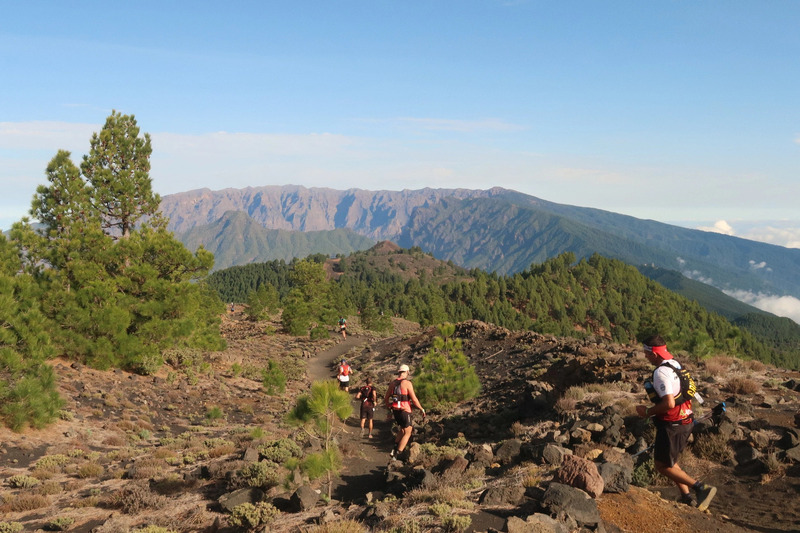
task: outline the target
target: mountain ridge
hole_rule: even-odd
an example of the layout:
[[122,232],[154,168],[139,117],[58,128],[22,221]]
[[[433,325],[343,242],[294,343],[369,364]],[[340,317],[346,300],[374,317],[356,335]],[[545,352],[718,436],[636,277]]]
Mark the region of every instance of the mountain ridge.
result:
[[[465,268],[480,267],[501,273],[520,271],[532,264],[567,251],[573,252],[580,258],[598,252],[634,265],[648,264],[679,271],[691,278],[703,280],[718,288],[800,297],[800,251],[734,237],[684,228],[650,220],[643,220],[602,210],[558,204],[515,191],[498,187],[484,190],[426,188],[417,190],[390,191],[342,190],[287,185],[215,190],[202,189],[165,196],[162,200],[162,212],[169,220],[169,228],[181,235],[196,225],[213,223],[228,211],[242,211],[265,228],[302,231],[326,231],[345,228],[375,241],[390,240],[407,247],[418,246],[444,260],[456,261]],[[516,216],[513,220],[505,218],[512,211]]]

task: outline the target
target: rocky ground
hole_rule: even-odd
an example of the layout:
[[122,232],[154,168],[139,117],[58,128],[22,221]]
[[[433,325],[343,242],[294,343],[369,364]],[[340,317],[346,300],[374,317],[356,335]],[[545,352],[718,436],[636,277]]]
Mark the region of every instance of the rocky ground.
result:
[[[397,319],[395,335],[383,339],[359,330],[356,316],[350,322],[351,336],[312,342],[274,333],[277,323],[248,323],[238,311],[225,317],[223,327],[230,347],[224,352],[207,355],[176,352],[158,375],[145,377],[117,371],[98,371],[60,360],[54,363],[66,403],[62,420],[43,430],[29,430],[19,434],[0,429],[0,531],[43,530],[121,532],[156,526],[175,531],[236,531],[230,510],[238,502],[268,501],[281,511],[268,527],[274,531],[654,531],[800,531],[800,437],[794,417],[800,407],[800,375],[719,357],[703,363],[689,361],[709,407],[725,399],[729,408],[718,427],[699,427],[691,450],[681,459],[685,470],[719,486],[718,496],[704,513],[675,502],[676,491],[657,477],[646,489],[632,484],[647,482],[646,452],[631,460],[630,455],[647,447],[649,428],[632,415],[635,403],[645,401],[639,383],[650,367],[634,347],[513,332],[478,322],[459,323],[456,334],[482,379],[481,396],[456,408],[431,409],[425,422],[418,418],[407,464],[390,460],[391,428],[382,409],[376,413],[375,439],[361,437],[356,415],[338,427],[336,438],[344,454],[343,470],[332,486],[275,465],[280,481],[254,483],[242,473],[264,458],[264,449],[286,436],[313,448],[303,432],[284,423],[284,416],[315,379],[332,379],[334,362],[344,356],[356,370],[355,385],[370,374],[382,393],[399,363],[417,367],[437,333]],[[268,394],[261,377],[269,359],[279,364],[289,379],[285,392]]]

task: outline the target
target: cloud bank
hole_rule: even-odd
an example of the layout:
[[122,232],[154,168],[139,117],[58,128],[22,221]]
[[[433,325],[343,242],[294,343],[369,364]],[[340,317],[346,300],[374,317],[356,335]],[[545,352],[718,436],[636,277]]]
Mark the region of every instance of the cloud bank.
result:
[[738,291],[722,291],[730,296],[759,309],[780,316],[789,318],[800,325],[800,299],[790,296],[782,296],[766,295],[762,293],[754,293],[740,290]]
[[694,226],[699,230],[723,234],[790,248],[800,248],[800,220],[766,221],[737,221],[729,222],[725,220],[719,220],[710,225]]

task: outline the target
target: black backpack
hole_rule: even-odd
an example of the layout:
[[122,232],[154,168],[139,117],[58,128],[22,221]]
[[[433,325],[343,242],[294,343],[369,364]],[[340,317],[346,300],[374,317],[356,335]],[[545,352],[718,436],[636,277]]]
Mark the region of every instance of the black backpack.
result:
[[[675,404],[680,405],[684,403],[688,400],[692,400],[696,394],[696,384],[689,371],[685,368],[678,369],[666,362],[659,366],[667,366],[677,374],[680,384],[680,392],[674,396]],[[645,380],[645,389],[649,398],[654,403],[660,402],[660,398],[656,392],[653,385],[652,380]]]
[[373,402],[373,392],[375,388],[371,386],[365,386],[360,389],[362,403]]

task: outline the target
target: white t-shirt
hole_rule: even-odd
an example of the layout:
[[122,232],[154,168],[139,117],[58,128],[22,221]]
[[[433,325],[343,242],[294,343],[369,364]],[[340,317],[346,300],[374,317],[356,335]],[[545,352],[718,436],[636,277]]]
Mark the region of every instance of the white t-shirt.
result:
[[[668,394],[675,396],[680,392],[680,380],[677,373],[662,365],[654,371],[653,381],[654,389],[660,398]],[[672,359],[664,361],[664,364],[669,365],[676,369],[681,369],[681,364]]]

